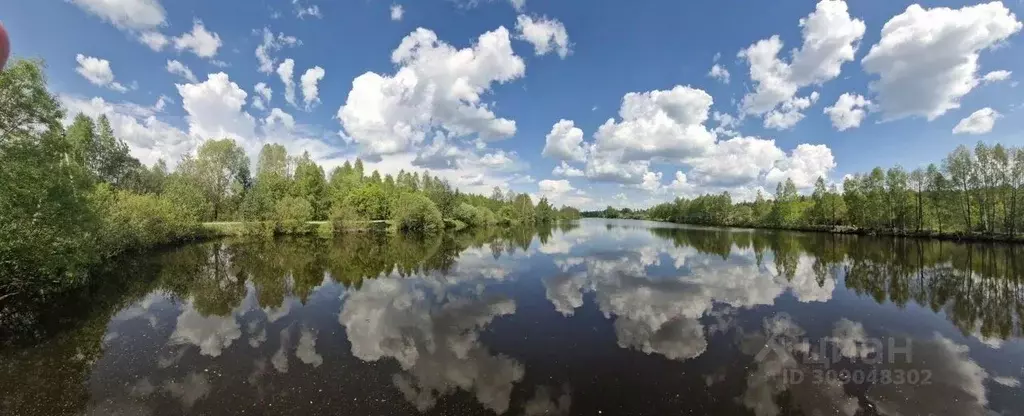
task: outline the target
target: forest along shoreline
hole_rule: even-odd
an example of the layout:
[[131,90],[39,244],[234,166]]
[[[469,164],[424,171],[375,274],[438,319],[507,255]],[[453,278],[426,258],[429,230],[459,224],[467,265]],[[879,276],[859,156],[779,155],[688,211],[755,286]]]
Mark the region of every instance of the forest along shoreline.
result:
[[[1024,234],[1013,235],[974,233],[946,233],[940,234],[934,231],[924,230],[920,231],[908,230],[886,230],[864,229],[848,226],[800,226],[786,227],[739,225],[708,225],[692,223],[679,223],[663,219],[641,218],[634,219],[673,224],[699,226],[720,227],[726,229],[742,229],[821,233],[825,234],[907,238],[927,240],[940,240],[969,243],[983,243],[987,242],[1000,243],[1024,243]],[[584,218],[605,218],[589,216]]]
[[[978,142],[973,151],[961,144],[938,164],[933,163],[909,172],[899,165],[885,170],[878,166],[866,174],[847,175],[841,183],[828,184],[821,176],[814,182],[812,195],[799,195],[797,182],[790,178],[778,183],[774,197],[770,201],[759,188],[753,202],[733,202],[730,193],[706,194],[692,198],[680,197],[644,210],[618,209],[610,206],[601,211],[582,212],[583,217],[646,219],[683,224],[856,234],[947,239],[951,240],[1017,242],[1024,241],[1024,159],[1024,148]],[[809,182],[799,185],[809,187]]]
[[258,149],[246,149],[231,139],[210,138],[172,165],[161,159],[148,166],[131,155],[128,145],[115,134],[106,115],[94,119],[84,114],[68,115],[55,95],[48,90],[41,61],[15,60],[0,75],[0,158],[0,238],[0,336],[9,341],[8,332],[36,333],[40,309],[59,309],[62,299],[81,297],[94,289],[101,270],[124,254],[221,236],[270,238],[277,235],[306,234],[330,237],[352,231],[380,228],[389,232],[428,235],[477,227],[530,225],[579,218],[579,211],[571,207],[554,208],[545,197],[535,203],[528,194],[494,189],[490,196],[464,193],[429,172],[400,172],[395,176],[365,171],[362,160],[347,161],[328,172],[307,154],[290,155],[281,144],[264,144],[254,164],[248,156]]

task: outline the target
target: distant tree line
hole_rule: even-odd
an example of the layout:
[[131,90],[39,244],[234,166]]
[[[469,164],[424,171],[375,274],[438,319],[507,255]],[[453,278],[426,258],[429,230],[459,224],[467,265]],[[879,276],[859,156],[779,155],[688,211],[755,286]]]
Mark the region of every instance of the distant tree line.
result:
[[[147,167],[131,156],[127,144],[115,136],[106,116],[95,119],[80,114],[65,128],[65,113],[55,96],[48,91],[40,62],[21,60],[12,63],[0,76],[0,304],[10,304],[11,298],[39,300],[86,283],[92,267],[121,252],[203,236],[212,228],[204,222],[244,222],[246,231],[264,235],[314,231],[309,221],[319,220],[321,230],[330,234],[361,221],[388,221],[396,230],[435,233],[443,229],[502,224],[533,224],[580,216],[574,208],[555,209],[544,197],[535,205],[529,195],[498,190],[490,197],[460,193],[446,181],[425,173],[400,172],[396,177],[365,172],[360,160],[337,167],[329,175],[306,154],[292,158],[281,145],[267,143],[259,154],[254,173],[243,149],[231,139],[210,140],[182,158],[172,172],[163,160]],[[0,307],[0,315],[12,309]]]
[[990,146],[979,142],[973,151],[961,144],[939,164],[932,164],[909,172],[898,165],[887,170],[877,167],[870,172],[844,178],[842,191],[822,178],[817,179],[812,195],[800,195],[791,179],[779,182],[773,200],[758,192],[754,201],[734,203],[729,193],[709,194],[690,199],[680,198],[643,210],[616,209],[610,206],[603,211],[584,212],[584,216],[612,218],[639,218],[690,224],[805,229],[821,229],[896,234],[944,235],[967,235],[998,238],[1018,238],[1024,224],[1024,149],[1006,147],[1000,144]]
[[249,173],[250,162],[243,149],[230,139],[206,141],[197,151],[196,156],[185,155],[175,173],[167,174],[161,162],[149,171],[153,176],[162,178],[157,183],[182,183],[195,188],[195,200],[189,204],[200,221],[242,221],[253,233],[298,232],[308,231],[310,221],[326,221],[333,231],[341,231],[352,224],[373,221],[391,222],[396,228],[404,231],[435,232],[445,228],[459,229],[478,226],[541,223],[580,217],[578,211],[570,207],[555,208],[544,196],[535,204],[528,194],[502,190],[496,187],[490,197],[463,193],[452,187],[448,181],[431,175],[430,171],[381,175],[378,171],[366,172],[362,160],[346,161],[325,175],[325,170],[311,159],[308,153],[293,158],[281,144],[265,144],[258,156],[254,174]]

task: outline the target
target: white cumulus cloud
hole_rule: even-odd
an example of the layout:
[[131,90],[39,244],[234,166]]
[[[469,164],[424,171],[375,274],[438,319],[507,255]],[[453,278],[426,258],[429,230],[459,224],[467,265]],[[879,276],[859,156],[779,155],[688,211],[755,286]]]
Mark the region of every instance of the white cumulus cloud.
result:
[[269,128],[274,128],[279,125],[289,130],[295,127],[295,122],[294,117],[279,108],[273,108],[268,116],[264,120],[264,124]]
[[719,64],[715,63],[707,75],[726,84],[730,83],[730,75],[729,71]]
[[181,35],[172,39],[175,49],[179,51],[187,50],[202,58],[211,58],[216,56],[218,50],[222,45],[221,39],[217,33],[207,31],[202,22],[197,20],[193,23],[193,27],[192,31]]
[[872,107],[872,102],[858,94],[844,93],[838,98],[836,103],[833,106],[824,108],[824,113],[829,116],[834,127],[839,131],[844,131],[848,129],[859,127],[866,115],[866,111]]
[[552,174],[556,176],[573,177],[581,177],[585,175],[583,171],[577,168],[573,167],[569,165],[563,160],[560,164],[553,169]]
[[399,66],[396,73],[387,76],[368,71],[354,79],[346,101],[337,114],[347,139],[357,143],[366,154],[391,154],[404,151],[423,142],[428,133],[436,129],[451,137],[476,135],[483,141],[504,139],[516,133],[515,121],[496,117],[482,97],[494,83],[504,83],[523,77],[525,73],[525,62],[512,51],[508,30],[503,27],[480,35],[473,47],[457,49],[438,39],[434,32],[420,28],[406,36],[392,54],[392,62]]
[[543,156],[552,158],[558,160],[581,162],[585,161],[586,157],[585,151],[583,147],[583,131],[575,126],[573,121],[562,119],[553,126],[551,131],[546,137],[545,146],[542,152]]
[[107,21],[116,27],[122,29],[142,31],[156,29],[165,24],[166,12],[157,0],[70,0],[75,4],[86,11]]
[[168,60],[167,63],[166,69],[169,73],[180,76],[184,78],[190,82],[194,83],[198,82],[196,77],[191,70],[187,66],[180,62],[176,60]]
[[792,179],[797,188],[806,189],[813,186],[818,177],[827,177],[829,172],[835,168],[836,164],[831,151],[827,146],[823,145],[800,144],[792,151],[788,157],[777,162],[772,170],[768,172],[766,179],[771,183],[777,183],[787,179]]
[[78,64],[76,71],[94,85],[105,87],[118,92],[126,92],[127,88],[118,82],[115,81],[115,77],[108,60],[78,54],[76,57]]
[[979,84],[977,76],[979,53],[997,45],[1021,29],[1022,23],[999,1],[956,9],[941,7],[926,9],[916,4],[911,5],[902,13],[893,17],[883,26],[880,39],[862,60],[864,70],[879,77],[869,85],[876,96],[877,104],[887,120],[918,116],[932,120],[959,106],[959,100]]
[[701,184],[723,186],[733,186],[746,184],[757,179],[762,175],[774,167],[777,162],[785,158],[785,153],[775,145],[774,140],[768,140],[751,137],[738,137],[719,142],[706,154],[691,161],[692,169],[687,177]]
[[749,63],[749,74],[756,90],[744,96],[740,107],[747,114],[764,114],[787,102],[792,102],[799,89],[807,86],[822,84],[839,76],[842,64],[852,60],[865,31],[864,21],[849,16],[847,4],[840,0],[823,0],[818,3],[814,12],[800,20],[803,42],[801,48],[793,50],[790,62],[778,58],[784,45],[778,35],[757,42],[740,52],[738,56]]
[[395,4],[390,7],[390,19],[393,21],[401,21],[404,15],[404,10],[403,5]]
[[299,0],[292,0],[295,12],[297,18],[304,19],[305,17],[322,18],[323,16],[318,6],[316,5],[305,6],[301,4]]
[[568,180],[541,180],[538,184],[541,194],[550,194],[557,195],[569,192],[575,189]]
[[267,105],[269,105],[272,98],[272,90],[265,82],[259,82],[254,87],[254,91],[257,95],[253,98],[252,105],[253,107],[260,110],[265,110]]
[[702,90],[686,86],[676,86],[670,90],[658,90],[640,93],[631,92],[624,96],[619,114],[622,120],[618,122],[612,119],[607,120],[598,130],[595,135],[596,150],[601,153],[615,153],[623,160],[648,160],[652,158],[681,158],[701,153],[715,142],[715,135],[703,124],[708,118],[713,101],[711,96]]
[[255,55],[259,64],[258,70],[262,73],[269,74],[273,72],[277,64],[277,61],[271,54],[285,47],[297,46],[303,43],[295,37],[279,33],[275,36],[266,26],[262,31],[262,42],[257,47],[255,51]]
[[1003,116],[991,108],[987,107],[976,111],[967,117],[959,121],[953,130],[953,134],[970,134],[975,135],[989,133],[993,128],[996,120]]
[[152,31],[139,34],[139,41],[146,45],[155,51],[160,51],[170,43],[169,39],[164,35],[158,32]]
[[534,46],[536,55],[544,55],[550,52],[555,52],[563,59],[567,57],[571,52],[571,46],[567,32],[563,24],[556,19],[550,19],[546,17],[541,17],[535,18],[525,15],[519,15],[517,18],[516,31],[517,29],[517,39],[524,40],[530,43]]
[[248,94],[235,83],[231,81],[226,73],[222,73],[209,74],[206,81],[196,84],[180,84],[176,85],[178,91],[182,98],[182,104],[187,116],[189,124],[189,133],[195,137],[204,138],[231,138],[242,141],[255,138],[256,123],[252,116],[242,111]]
[[793,127],[805,117],[802,112],[817,102],[819,95],[816,91],[805,97],[791,97],[781,104],[781,105],[765,114],[763,123],[764,127],[779,130],[786,130]]
[[981,79],[986,83],[992,83],[1006,80],[1010,78],[1012,71],[1002,70],[997,70],[986,73]]
[[285,93],[284,94],[286,102],[293,106],[296,106],[296,96],[295,85],[293,76],[294,70],[294,60],[289,58],[284,60],[278,67],[276,71],[285,89]]
[[166,12],[158,0],[69,0],[85,11],[106,21],[121,30],[136,36],[138,40],[155,51],[160,51],[167,45],[168,39],[158,31],[166,24]]
[[318,95],[319,91],[318,86],[319,81],[323,79],[325,75],[325,70],[318,66],[308,69],[300,78],[300,82],[304,101],[307,109],[312,108],[315,104],[320,102]]

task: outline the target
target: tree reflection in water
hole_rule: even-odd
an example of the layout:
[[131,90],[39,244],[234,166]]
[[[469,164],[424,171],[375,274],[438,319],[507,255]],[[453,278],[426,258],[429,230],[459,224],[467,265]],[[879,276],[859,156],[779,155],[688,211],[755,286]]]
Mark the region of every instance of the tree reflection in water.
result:
[[[779,371],[799,364],[795,358],[813,349],[790,350],[774,361],[751,363],[754,347],[768,334],[798,337],[803,322],[755,318],[755,330],[741,325],[745,312],[775,308],[783,298],[802,305],[829,305],[840,290],[900,310],[919,305],[944,316],[966,337],[974,336],[991,346],[1021,336],[1022,291],[1019,246],[840,235],[683,227],[634,221],[584,222],[535,229],[485,229],[425,238],[359,233],[332,240],[287,238],[262,241],[217,241],[122,259],[110,272],[109,286],[98,287],[57,313],[43,314],[47,341],[0,352],[0,414],[138,414],[218,409],[273,400],[291,383],[314,383],[329,372],[334,380],[359,367],[364,374],[349,381],[354,387],[379,386],[382,397],[401,397],[405,407],[387,401],[390,413],[459,409],[466,401],[497,414],[566,414],[581,403],[573,397],[587,391],[562,379],[531,380],[531,363],[515,343],[489,341],[497,330],[548,323],[517,321],[526,308],[550,308],[556,319],[589,319],[591,309],[604,318],[621,354],[637,353],[685,365],[730,348],[718,336],[740,341],[729,365],[747,365],[732,403],[758,415],[792,409],[849,414],[867,403],[891,413],[942,412],[942,405],[955,396],[958,414],[981,414],[989,403],[985,382],[996,375],[972,359],[966,346],[948,333],[920,339],[920,352],[944,384],[913,390],[917,401],[941,407],[912,404],[889,386],[874,386],[854,394],[834,385],[795,386],[779,383]],[[882,336],[885,332],[848,319],[834,322],[828,342],[846,355],[863,336]],[[708,387],[728,376],[709,374]],[[1011,386],[1016,379],[1003,374],[1000,383]]]

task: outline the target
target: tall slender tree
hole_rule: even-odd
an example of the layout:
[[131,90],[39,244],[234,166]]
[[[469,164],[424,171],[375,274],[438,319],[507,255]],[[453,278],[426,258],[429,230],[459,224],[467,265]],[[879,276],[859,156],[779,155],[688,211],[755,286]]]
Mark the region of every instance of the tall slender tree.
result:
[[972,213],[971,206],[972,197],[971,193],[972,189],[972,179],[974,176],[974,162],[969,151],[965,146],[961,145],[956,148],[943,162],[943,169],[948,175],[952,186],[956,188],[959,192],[957,196],[964,226],[967,231],[972,230]]

